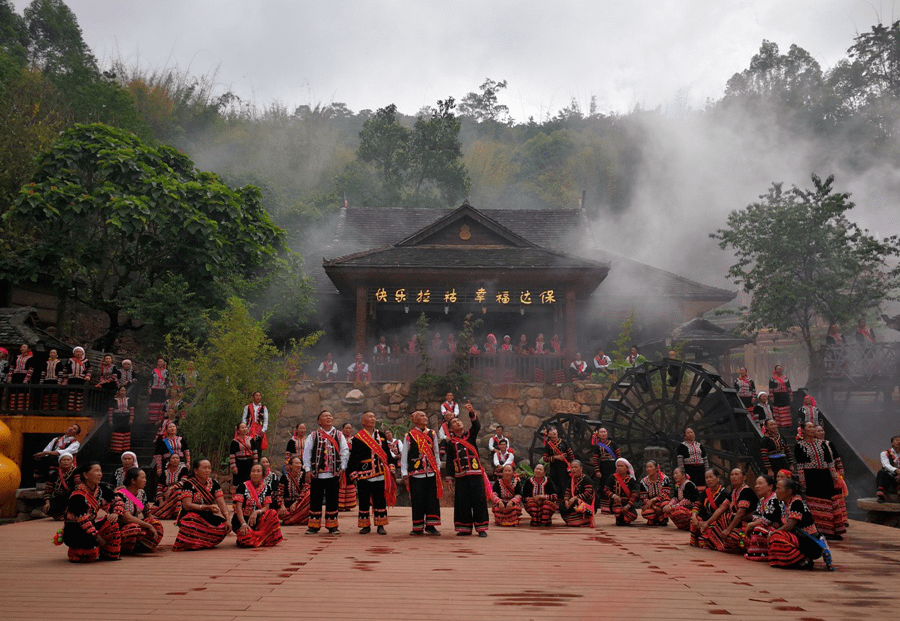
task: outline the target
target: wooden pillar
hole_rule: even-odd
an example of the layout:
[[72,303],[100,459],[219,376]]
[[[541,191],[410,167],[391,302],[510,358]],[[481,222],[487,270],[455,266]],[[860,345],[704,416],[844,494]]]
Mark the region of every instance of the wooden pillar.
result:
[[367,314],[367,290],[365,284],[358,284],[356,292],[356,312],[355,343],[355,352],[365,354],[366,350]]
[[565,308],[565,350],[568,357],[573,357],[577,350],[577,326],[575,302],[576,297],[574,289],[566,289]]

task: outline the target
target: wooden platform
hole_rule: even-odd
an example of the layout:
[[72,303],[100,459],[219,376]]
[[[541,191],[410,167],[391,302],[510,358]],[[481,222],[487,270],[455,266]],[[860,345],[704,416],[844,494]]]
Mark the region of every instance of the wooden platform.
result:
[[695,621],[719,614],[744,619],[780,618],[793,620],[895,618],[900,530],[854,521],[845,540],[832,545],[837,571],[829,574],[819,560],[814,571],[785,571],[735,556],[688,547],[688,534],[673,528],[615,527],[609,516],[599,516],[596,529],[572,529],[558,526],[548,530],[491,528],[488,539],[452,537],[452,511],[444,510],[443,537],[410,538],[409,509],[392,509],[388,536],[358,536],[354,518],[341,513],[342,536],[304,536],[302,527],[285,528],[285,541],[274,549],[238,550],[232,534],[218,549],[189,553],[173,553],[174,523],[165,521],[166,535],[160,550],[154,555],[78,566],[66,562],[66,548],[51,545],[51,537],[61,523],[42,520],[0,526],[0,619],[140,619],[187,618],[191,621],[251,619],[407,620],[438,619],[663,619]]

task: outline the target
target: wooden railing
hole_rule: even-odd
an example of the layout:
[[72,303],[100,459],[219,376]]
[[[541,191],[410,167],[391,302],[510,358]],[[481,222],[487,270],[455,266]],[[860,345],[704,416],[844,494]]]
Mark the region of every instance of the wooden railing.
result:
[[852,343],[841,346],[826,346],[824,354],[825,377],[831,379],[868,380],[878,378],[896,377],[898,373],[898,363],[900,363],[900,343],[877,343],[867,344]]
[[[17,384],[0,384],[0,415],[14,416],[18,415],[55,416],[106,414],[112,398],[110,393],[89,385],[81,385]],[[82,398],[80,407],[70,403],[70,397],[80,394]]]

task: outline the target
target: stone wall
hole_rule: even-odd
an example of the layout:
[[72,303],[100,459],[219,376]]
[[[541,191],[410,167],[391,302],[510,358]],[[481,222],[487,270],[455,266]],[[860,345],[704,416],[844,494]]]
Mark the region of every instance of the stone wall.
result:
[[[406,425],[413,410],[421,409],[429,414],[430,426],[435,427],[440,423],[440,398],[415,403],[410,401],[410,383],[365,383],[300,381],[295,384],[288,395],[286,404],[278,417],[277,428],[271,454],[280,454],[289,439],[291,428],[304,421],[309,431],[316,429],[316,418],[321,410],[327,409],[334,414],[337,427],[350,420],[359,429],[359,415],[366,410],[374,411],[379,419],[391,424]],[[483,425],[480,444],[486,447],[487,437],[498,424],[503,425],[517,453],[524,457],[531,444],[533,435],[545,418],[560,413],[580,413],[595,418],[600,404],[608,389],[607,385],[576,382],[558,385],[536,384],[476,384],[470,397]]]

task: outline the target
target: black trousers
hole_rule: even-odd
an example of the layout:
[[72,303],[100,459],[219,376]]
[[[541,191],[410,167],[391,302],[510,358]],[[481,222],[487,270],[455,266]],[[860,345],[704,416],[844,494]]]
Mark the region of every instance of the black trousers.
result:
[[885,469],[881,469],[876,475],[876,483],[879,493],[883,493],[885,494],[898,492],[898,488],[897,481],[894,475],[889,472]]
[[489,521],[483,476],[479,475],[466,475],[455,479],[454,520],[454,524],[456,532],[472,532],[473,526],[479,532],[488,530]]
[[340,477],[320,478],[313,476],[310,486],[310,508],[308,525],[310,529],[317,529],[321,527],[322,510],[323,500],[325,505],[325,527],[330,528],[336,528],[338,524],[338,503],[340,483]]
[[440,513],[440,505],[437,496],[436,477],[425,477],[417,478],[412,476],[408,478],[410,489],[410,500],[412,512],[413,532],[423,532],[426,526],[437,526],[441,524]]
[[359,507],[358,527],[362,528],[370,526],[369,518],[370,506],[374,515],[375,526],[383,526],[387,525],[387,506],[384,492],[385,488],[385,481],[371,481],[362,479],[357,481],[357,487]]

